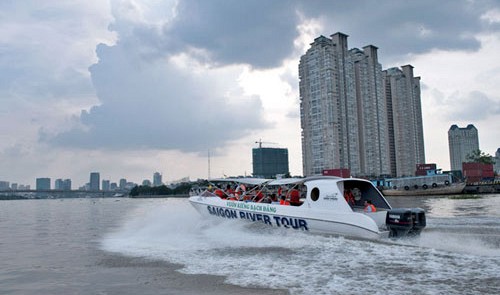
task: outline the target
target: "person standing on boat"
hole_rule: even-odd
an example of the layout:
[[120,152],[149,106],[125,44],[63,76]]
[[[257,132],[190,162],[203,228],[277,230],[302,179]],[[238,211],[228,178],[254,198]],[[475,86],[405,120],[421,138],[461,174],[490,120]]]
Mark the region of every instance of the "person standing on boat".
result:
[[372,204],[371,200],[366,200],[364,204],[365,204],[364,211],[365,212],[376,212],[376,207]]

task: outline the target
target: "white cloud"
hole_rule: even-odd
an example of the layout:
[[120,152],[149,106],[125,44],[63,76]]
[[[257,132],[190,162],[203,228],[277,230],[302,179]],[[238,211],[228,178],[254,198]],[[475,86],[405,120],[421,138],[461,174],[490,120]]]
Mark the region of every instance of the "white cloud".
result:
[[481,16],[480,18],[490,24],[496,24],[500,23],[500,9],[496,8],[489,10],[482,15]]

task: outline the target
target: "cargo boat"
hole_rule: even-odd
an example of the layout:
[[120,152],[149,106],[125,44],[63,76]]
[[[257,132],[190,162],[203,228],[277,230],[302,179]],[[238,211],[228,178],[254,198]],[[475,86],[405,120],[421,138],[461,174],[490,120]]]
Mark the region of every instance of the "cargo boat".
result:
[[452,175],[446,174],[435,174],[432,175],[409,177],[385,179],[384,185],[381,189],[383,194],[386,196],[412,196],[435,195],[461,194],[464,189],[466,184],[465,182],[453,182]]

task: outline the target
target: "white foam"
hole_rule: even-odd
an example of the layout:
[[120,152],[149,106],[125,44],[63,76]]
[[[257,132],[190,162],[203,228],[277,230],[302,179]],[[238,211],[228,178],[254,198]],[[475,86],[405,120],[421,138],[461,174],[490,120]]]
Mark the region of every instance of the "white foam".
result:
[[[449,232],[432,231],[430,232],[426,232],[419,237],[418,242],[419,246],[457,253],[469,254],[475,256],[481,256],[500,257],[500,248],[493,243],[489,243],[488,239],[492,238],[492,235],[482,234],[465,233],[461,232],[457,233]],[[494,239],[498,242],[500,239],[500,235]]]

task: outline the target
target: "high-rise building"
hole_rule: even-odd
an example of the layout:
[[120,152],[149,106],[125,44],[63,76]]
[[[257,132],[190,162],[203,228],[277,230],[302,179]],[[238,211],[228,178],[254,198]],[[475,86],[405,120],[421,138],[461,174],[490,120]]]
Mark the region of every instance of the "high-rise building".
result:
[[109,191],[110,189],[110,180],[102,180],[102,190],[105,191]]
[[91,172],[90,175],[89,190],[94,191],[99,191],[100,189],[100,173],[98,172]]
[[63,190],[67,190],[68,191],[72,189],[72,183],[71,179],[65,179],[63,182]]
[[36,178],[36,190],[50,190],[51,188],[51,179],[49,178]]
[[119,180],[119,188],[122,189],[126,189],[127,184],[127,180],[123,178]]
[[259,148],[255,148],[252,150],[253,170],[253,176],[257,177],[270,178],[275,178],[279,175],[289,174],[289,170],[288,149],[284,148],[264,148],[260,146]]
[[[315,39],[305,54],[301,57],[299,67],[303,164],[303,171],[306,176],[322,173],[324,169],[349,168],[353,176],[376,176],[392,174],[390,151],[389,119],[392,115],[386,96],[386,86],[381,64],[378,61],[377,47],[371,45],[365,46],[362,50],[355,48],[348,50],[347,35],[337,32],[329,38],[322,36]],[[422,142],[412,143],[418,151],[406,157],[413,157],[412,175],[415,169],[415,163],[426,162],[423,158],[423,141],[420,105],[419,83],[417,90],[414,84],[407,86],[413,91],[406,95],[419,103],[413,102],[415,115],[420,117],[420,121],[415,120],[414,124],[420,125],[412,128],[420,131],[419,138],[422,138]],[[392,134],[393,141],[404,140],[399,134]],[[406,66],[405,71],[411,70],[411,66]],[[398,93],[397,99],[404,94]]]
[[0,181],[0,190],[9,190],[10,188],[10,182],[6,181]]
[[449,149],[450,157],[450,164],[451,170],[458,171],[458,170],[462,171],[462,163],[466,161],[468,155],[475,151],[479,150],[479,146],[478,131],[474,125],[470,124],[464,128],[460,128],[456,125],[451,126],[448,132]]
[[400,68],[391,68],[383,72],[385,97],[387,101],[388,127],[389,141],[389,152],[391,168],[391,174],[398,177],[414,175],[417,164],[421,164],[425,163],[425,156],[423,132],[423,125],[420,94],[420,77],[414,77],[413,72],[413,67],[410,65],[405,65]]
[[359,142],[357,134],[353,134],[353,130],[357,128],[353,120],[348,121],[346,117],[357,117],[356,107],[352,83],[353,77],[352,62],[348,57],[347,42],[347,36],[339,33],[334,35],[332,39],[322,36],[315,39],[310,48],[300,59],[299,68],[299,80],[302,138],[303,172],[306,176],[322,173],[324,169],[339,168],[351,168],[354,174],[360,172],[359,157],[355,156],[353,152],[359,150]]
[[63,179],[56,179],[55,182],[55,189],[58,190],[62,190],[63,188],[63,183],[64,183]]
[[376,176],[389,174],[390,169],[388,144],[389,144],[386,100],[384,96],[384,91],[382,75],[382,66],[378,62],[377,47],[369,45],[364,47],[362,51],[356,48],[350,50],[349,53],[353,61],[354,73],[354,89],[357,113],[357,129],[353,129],[358,135],[359,148],[358,152],[359,156],[359,164],[360,170],[356,175],[369,176]]
[[155,172],[153,176],[153,186],[161,186],[163,184],[162,181],[162,176],[159,172]]

